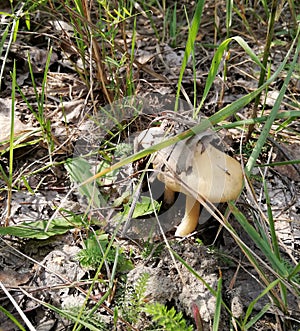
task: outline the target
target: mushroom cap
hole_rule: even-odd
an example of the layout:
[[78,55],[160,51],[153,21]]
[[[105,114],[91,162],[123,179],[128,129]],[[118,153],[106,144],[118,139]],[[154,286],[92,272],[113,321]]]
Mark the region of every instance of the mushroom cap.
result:
[[[166,155],[160,155],[153,161],[156,168],[163,160],[164,164],[157,176],[160,181],[164,182],[167,188],[174,191],[183,193],[189,196],[199,196],[213,203],[225,202],[236,199],[242,190],[243,182],[243,175],[241,166],[238,161],[216,148],[210,144],[206,146],[198,141],[193,147],[186,145],[182,142],[176,144],[168,159],[165,158]],[[164,150],[162,153],[165,154]]]
[[[153,166],[157,171],[157,178],[165,184],[165,192],[164,197],[166,202],[171,204],[174,199],[174,192],[183,192],[186,196],[186,203],[185,214],[182,221],[178,227],[175,234],[176,236],[183,237],[194,231],[198,223],[200,208],[200,201],[206,200],[212,203],[226,202],[237,198],[241,191],[243,186],[243,174],[241,166],[239,162],[214,146],[215,135],[213,131],[208,130],[199,135],[180,141],[173,145],[156,152],[153,161]],[[168,134],[160,127],[151,128],[140,133],[135,142],[145,148],[168,138]]]
[[[165,184],[166,188],[170,191],[182,192],[188,196],[199,197],[206,199],[213,203],[225,202],[236,199],[241,191],[243,186],[243,174],[241,166],[239,162],[222,151],[213,146],[211,143],[216,136],[211,130],[207,130],[206,132],[178,142],[157,152],[153,161],[153,166],[158,172],[157,178]],[[168,138],[160,126],[142,131],[137,138],[137,143],[145,148]]]

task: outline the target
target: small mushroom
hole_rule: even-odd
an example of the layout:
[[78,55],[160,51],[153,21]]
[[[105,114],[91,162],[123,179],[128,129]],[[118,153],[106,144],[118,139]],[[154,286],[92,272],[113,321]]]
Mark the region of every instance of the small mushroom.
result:
[[[163,149],[157,152],[153,161],[153,166],[158,172],[157,178],[165,184],[164,201],[168,204],[172,204],[175,196],[175,192],[183,192],[186,196],[186,201],[185,214],[181,223],[178,227],[175,234],[176,236],[183,237],[189,234],[195,230],[197,226],[200,212],[200,205],[199,201],[208,201],[212,203],[228,202],[237,198],[243,187],[243,175],[241,167],[238,161],[223,152],[212,145],[212,136],[216,136],[211,132],[206,135],[202,136],[197,135],[186,140],[180,141],[174,145]],[[145,145],[141,143],[144,148],[151,145],[151,140],[155,135],[154,143],[158,142],[158,137],[163,138],[158,133],[160,128],[153,128],[154,135],[148,133],[152,129],[147,130]],[[139,139],[142,139],[140,134]]]
[[157,177],[161,181],[165,183],[165,196],[170,204],[172,192],[183,192],[186,196],[186,203],[185,214],[181,223],[177,229],[175,235],[182,237],[187,235],[194,231],[197,226],[200,212],[200,205],[199,201],[206,200],[212,203],[228,202],[237,198],[241,191],[243,184],[243,176],[241,167],[238,161],[216,148],[210,144],[203,149],[203,145],[198,142],[193,152],[190,150],[190,157],[185,163],[190,165],[184,169],[178,168],[178,162],[185,160],[170,158],[169,158],[166,164],[167,171],[160,172]]

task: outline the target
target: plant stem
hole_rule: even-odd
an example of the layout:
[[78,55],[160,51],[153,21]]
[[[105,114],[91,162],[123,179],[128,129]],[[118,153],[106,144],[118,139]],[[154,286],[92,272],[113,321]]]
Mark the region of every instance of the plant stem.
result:
[[[279,0],[272,0],[271,14],[269,20],[268,28],[265,47],[264,49],[263,60],[262,62],[263,66],[260,71],[260,75],[258,85],[259,88],[265,81],[266,70],[272,39],[273,41],[274,30],[274,26],[278,1]],[[256,118],[261,95],[261,93],[256,96],[252,113],[252,119]],[[250,124],[252,125],[249,125],[248,132],[246,140],[249,140],[254,129],[254,124]]]

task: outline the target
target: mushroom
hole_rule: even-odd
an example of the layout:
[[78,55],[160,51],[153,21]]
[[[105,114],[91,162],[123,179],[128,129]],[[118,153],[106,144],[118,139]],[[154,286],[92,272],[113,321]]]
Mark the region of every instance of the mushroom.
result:
[[[164,198],[164,202],[168,204],[172,204],[175,197],[175,192],[180,192],[186,195],[186,199],[185,214],[174,235],[182,238],[195,230],[197,226],[200,212],[200,201],[208,201],[212,203],[228,202],[237,198],[241,191],[243,186],[243,175],[240,163],[222,151],[213,146],[213,140],[216,136],[212,131],[208,131],[207,134],[196,135],[186,140],[180,141],[174,145],[163,149],[156,153],[153,162],[153,167],[158,171],[157,178],[165,184]],[[163,132],[160,128],[151,128],[142,132],[137,139],[139,143],[145,148],[169,137],[164,137]]]

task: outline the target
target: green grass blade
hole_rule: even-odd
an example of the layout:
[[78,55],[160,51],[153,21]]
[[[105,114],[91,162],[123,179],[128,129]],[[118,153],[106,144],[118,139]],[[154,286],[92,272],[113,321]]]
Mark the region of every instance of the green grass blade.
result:
[[258,301],[260,299],[264,296],[277,285],[278,285],[280,281],[281,280],[277,279],[271,283],[249,304],[247,310],[245,314],[243,324],[241,325],[245,326],[249,317],[250,317],[253,311],[255,305]]
[[42,85],[41,95],[39,99],[40,100],[39,104],[39,108],[40,116],[43,120],[45,117],[43,112],[44,110],[44,104],[46,91],[48,74],[51,59],[52,51],[52,47],[50,47],[49,52],[48,52],[45,65],[43,78]]
[[[37,101],[38,107],[39,105],[39,96],[37,88],[35,81],[33,70],[32,64],[31,61],[29,51],[27,54],[27,59],[29,72],[33,88],[34,92]],[[36,119],[38,120],[38,116]]]
[[17,78],[16,73],[17,69],[16,68],[16,62],[15,59],[13,63],[12,82],[11,102],[10,125],[10,136],[9,143],[10,141],[9,150],[8,180],[7,185],[7,211],[5,224],[6,226],[9,224],[9,220],[11,215],[11,204],[12,198],[13,176],[13,172],[14,150],[14,127],[15,111],[16,93],[15,95],[16,89],[16,82]]
[[18,30],[20,21],[19,18],[15,18],[15,26],[13,32],[12,30],[13,36],[13,37],[12,41],[15,42],[16,42],[17,38]]
[[[263,58],[262,60],[263,66],[261,69],[259,78],[258,83],[258,87],[262,85],[265,79],[266,74],[266,70],[270,53],[271,42],[273,41],[274,29],[276,10],[278,5],[278,1],[276,0],[272,0],[271,9],[271,10],[268,21],[268,28],[265,45],[264,47]],[[259,103],[261,94],[260,96],[259,94],[256,98],[253,110],[252,117],[256,117],[257,115],[257,110]],[[251,125],[249,128],[249,133],[247,134],[251,134],[253,128]]]
[[228,49],[228,46],[231,41],[236,41],[245,51],[250,57],[258,66],[262,67],[262,65],[259,59],[256,55],[251,49],[244,39],[238,36],[236,36],[227,39],[220,44],[213,58],[206,82],[202,98],[196,112],[195,111],[195,115],[196,117],[199,113],[205,101],[211,87],[218,72],[220,64],[221,64],[224,52]]
[[64,317],[69,320],[75,322],[77,326],[79,325],[86,328],[91,331],[99,331],[99,328],[92,324],[87,320],[86,320],[80,316],[76,316],[69,311],[61,309],[55,306],[45,302],[38,300],[39,303],[45,307],[60,315],[60,316]]
[[136,17],[135,15],[133,26],[134,26],[132,38],[131,49],[130,57],[129,72],[127,79],[127,96],[129,96],[134,95],[135,87],[134,87],[133,68],[135,52],[136,36],[136,24],[137,22]]
[[[247,119],[224,124],[221,125],[220,128],[230,129],[231,128],[242,127],[246,125],[253,124],[261,123],[266,121],[268,119],[268,115],[264,115],[266,116],[257,117],[252,119]],[[288,119],[288,121],[293,121],[298,119],[296,118],[300,118],[300,112],[298,111],[288,111],[284,112],[281,112],[276,114],[276,119]]]
[[221,315],[222,297],[222,275],[219,276],[218,282],[216,296],[216,302],[214,318],[213,325],[213,331],[219,331],[219,326]]
[[296,276],[299,276],[300,274],[300,261],[289,275],[288,278],[289,280]]
[[177,2],[175,1],[173,10],[170,25],[170,33],[171,43],[172,47],[176,47],[177,28]]
[[188,62],[189,57],[191,54],[194,47],[194,43],[196,39],[200,24],[204,6],[205,0],[199,0],[197,4],[195,12],[189,32],[184,55],[183,61],[182,63],[178,81],[177,91],[176,96],[175,111],[179,110],[178,109],[179,99],[181,86],[184,73],[186,67]]
[[280,255],[278,242],[276,233],[273,215],[271,203],[269,193],[267,186],[267,183],[264,177],[263,182],[264,192],[266,201],[268,218],[268,223],[271,235],[273,249],[274,253],[280,261]]
[[10,25],[9,24],[5,30],[1,39],[1,51],[0,53],[2,53],[4,43],[7,37],[9,29],[9,26],[11,25],[10,36],[7,44],[6,51],[2,60],[2,63],[0,75],[0,91],[1,89],[1,84],[4,71],[10,49],[10,48],[16,37],[17,31],[18,33],[19,19],[20,14],[21,16],[22,9],[24,5],[22,4],[20,8],[15,15],[12,15],[8,14],[9,17],[10,15],[13,19],[12,25],[11,23]]
[[269,303],[265,305],[258,314],[257,314],[245,325],[243,330],[248,330],[253,327],[256,322],[260,320],[263,315],[270,309],[271,305],[270,303]]
[[300,163],[300,159],[296,159],[292,160],[286,161],[281,161],[275,162],[264,164],[257,164],[254,166],[259,167],[266,167],[283,166],[297,164],[299,164]]
[[[5,29],[2,33],[1,41],[0,42],[0,58],[2,57],[3,47],[4,49],[4,44],[8,35],[9,29],[9,25],[7,25]],[[3,61],[2,64],[0,74],[0,90],[1,88],[1,83],[4,70],[6,61]]]
[[250,224],[246,218],[236,207],[233,203],[229,203],[229,205],[230,209],[235,217],[246,232],[251,238],[270,262],[273,268],[277,271],[278,271],[279,275],[284,278],[288,277],[289,273],[286,267],[285,266],[278,258],[274,253],[268,243],[264,240],[262,238],[252,225]]
[[[300,24],[299,24],[296,36],[290,50],[292,50],[296,41],[298,41],[293,59],[290,65],[285,79],[282,87],[273,107],[269,116],[264,126],[256,144],[252,152],[246,165],[245,170],[246,174],[250,174],[258,158],[262,148],[267,140],[271,127],[276,117],[281,105],[281,103],[285,95],[286,90],[289,82],[292,76],[298,60],[300,49],[300,40],[299,36],[300,28]],[[287,55],[286,59],[289,56]],[[261,85],[264,86],[265,84]]]
[[16,61],[14,61],[13,65],[12,82],[12,86],[11,99],[12,99],[11,104],[11,108],[10,129],[10,139],[9,160],[9,181],[10,187],[11,189],[13,174],[13,169],[14,139],[14,125],[15,111],[16,93],[15,95],[16,89]]
[[256,55],[249,46],[247,42],[242,38],[238,36],[233,37],[231,39],[235,41],[243,48],[247,55],[251,56],[250,57],[254,62],[256,64],[261,68],[264,69],[264,66]]
[[4,308],[5,307],[0,306],[0,311],[8,317],[21,331],[26,331],[26,328],[16,319],[14,315],[9,312],[9,311]]
[[230,29],[232,24],[232,20],[233,4],[233,0],[226,0],[226,30],[227,38],[229,38],[230,34]]

